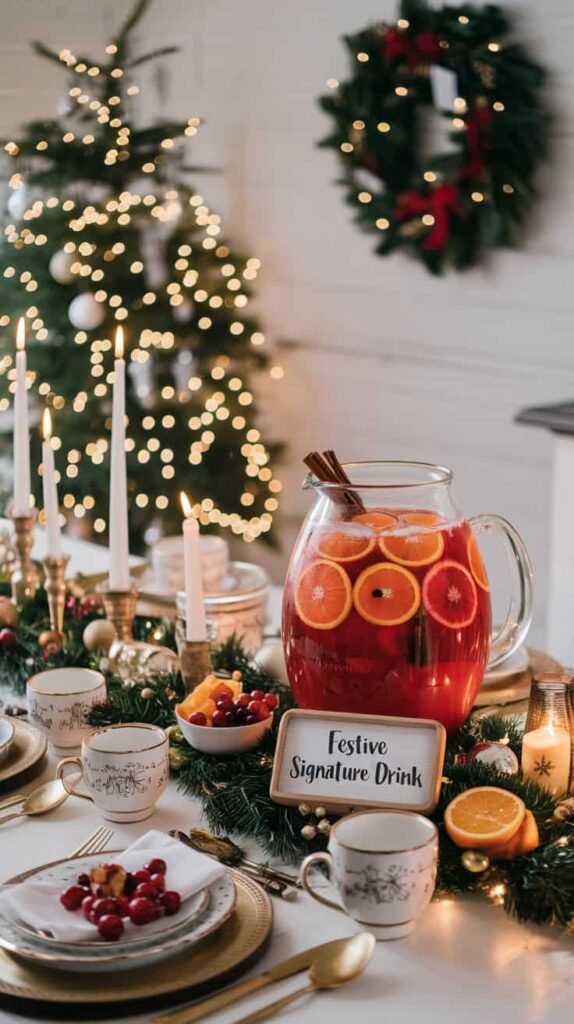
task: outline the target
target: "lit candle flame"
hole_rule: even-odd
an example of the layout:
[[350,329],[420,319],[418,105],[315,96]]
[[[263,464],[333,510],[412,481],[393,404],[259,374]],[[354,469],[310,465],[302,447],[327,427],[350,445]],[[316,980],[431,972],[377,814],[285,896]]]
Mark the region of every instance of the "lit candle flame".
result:
[[180,500],[183,512],[185,518],[189,518],[193,516],[192,506],[190,501],[187,495],[184,491],[180,491]]
[[116,330],[115,341],[115,358],[118,359],[123,358],[124,354],[124,335],[122,326],[118,326]]
[[18,321],[16,335],[16,346],[17,350],[24,350],[25,346],[26,327],[25,318],[21,317]]
[[43,436],[45,441],[50,441],[52,434],[52,425],[50,412],[49,408],[45,407],[43,414]]

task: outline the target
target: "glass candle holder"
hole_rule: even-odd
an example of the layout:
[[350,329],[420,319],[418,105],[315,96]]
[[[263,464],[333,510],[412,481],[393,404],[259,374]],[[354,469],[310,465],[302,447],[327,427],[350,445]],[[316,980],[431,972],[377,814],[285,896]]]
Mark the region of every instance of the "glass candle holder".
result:
[[566,673],[541,673],[533,678],[522,746],[522,772],[524,777],[536,782],[556,794],[570,793],[573,782],[574,708],[574,676]]

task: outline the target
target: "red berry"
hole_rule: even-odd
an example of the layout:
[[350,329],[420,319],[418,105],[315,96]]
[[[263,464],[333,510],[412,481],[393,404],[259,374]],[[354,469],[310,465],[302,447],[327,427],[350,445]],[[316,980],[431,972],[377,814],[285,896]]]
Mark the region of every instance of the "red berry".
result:
[[270,709],[264,701],[260,700],[252,700],[248,706],[248,710],[255,715],[258,721],[262,721],[269,717],[271,713]]
[[132,873],[132,879],[136,886],[141,883],[149,883],[151,876],[149,871],[145,869],[139,869]]
[[117,913],[122,917],[129,917],[129,905],[130,899],[125,895],[120,895],[117,899]]
[[272,693],[267,693],[264,698],[264,702],[272,711],[277,707],[279,703],[279,699],[277,695]]
[[167,866],[165,861],[160,858],[152,858],[148,863],[144,865],[145,870],[147,870],[150,874],[150,876],[156,874],[165,875],[167,870]]
[[7,628],[0,629],[0,645],[9,646],[13,646],[16,642],[16,636],[15,632],[11,629]]
[[228,699],[233,698],[233,692],[232,688],[228,686],[224,683],[222,683],[215,692],[211,693],[211,698],[216,702],[223,699]]
[[245,717],[243,724],[247,725],[251,725],[258,721],[257,716],[249,711]]
[[263,700],[265,696],[265,692],[259,689],[251,690],[251,701],[259,701]]
[[116,914],[106,914],[101,917],[98,922],[98,930],[102,937],[107,941],[117,941],[123,933],[124,928],[121,918]]
[[129,904],[129,917],[134,924],[140,926],[147,924],[156,919],[157,915],[156,905],[151,900],[141,897],[134,897]]
[[213,714],[212,719],[212,723],[214,727],[223,727],[227,725],[226,717],[226,713],[218,709]]
[[63,891],[60,897],[60,902],[67,910],[72,911],[76,910],[81,906],[82,902],[86,895],[86,892],[84,888],[78,885],[72,885]]
[[78,885],[82,886],[83,888],[90,889],[90,879],[87,873],[83,873],[78,875],[76,880]]
[[227,712],[233,712],[235,708],[234,702],[228,698],[224,698],[216,702],[217,709]]
[[124,891],[127,896],[131,895],[137,886],[137,882],[135,881],[131,872],[128,872],[124,885]]
[[236,703],[239,707],[246,708],[251,700],[251,695],[248,693],[242,693],[237,699]]
[[165,888],[165,878],[163,873],[159,872],[151,875],[151,883],[155,888],[158,893],[164,892]]
[[90,910],[90,920],[94,919],[97,921],[104,915],[117,915],[117,900],[111,897],[99,897],[101,898],[96,898]]
[[174,891],[164,891],[160,897],[160,902],[164,908],[167,916],[171,916],[175,914],[179,911],[181,903],[181,898],[178,892]]
[[158,895],[158,891],[154,885],[151,883],[140,883],[136,888],[133,894],[133,898],[141,898],[141,897],[152,900],[156,899]]
[[81,906],[82,914],[87,920],[91,920],[90,916],[93,905],[95,901],[96,897],[90,895],[86,895],[82,901]]
[[189,723],[199,726],[207,726],[207,720],[206,715],[202,712],[198,711],[191,714],[189,718]]

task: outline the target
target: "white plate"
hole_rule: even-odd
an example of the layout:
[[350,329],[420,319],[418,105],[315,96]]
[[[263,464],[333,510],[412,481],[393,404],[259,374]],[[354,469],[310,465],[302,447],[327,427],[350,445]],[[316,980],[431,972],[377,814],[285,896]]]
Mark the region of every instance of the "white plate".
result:
[[520,646],[515,652],[494,668],[485,673],[483,682],[483,686],[500,683],[502,681],[527,670],[529,662],[528,652],[526,646]]
[[[147,966],[174,955],[218,928],[232,914],[235,903],[235,887],[231,878],[226,873],[207,889],[208,901],[205,909],[197,912],[197,903],[184,918],[174,914],[172,927],[166,929],[165,918],[146,927],[147,935],[130,942],[114,943],[63,943],[34,934],[20,923],[0,914],[0,947],[29,960],[60,970],[94,972],[115,971]],[[39,868],[32,876],[35,880],[71,884],[78,872],[78,866],[87,868],[101,861],[100,857],[76,858]],[[151,931],[154,925],[159,925],[159,930]]]

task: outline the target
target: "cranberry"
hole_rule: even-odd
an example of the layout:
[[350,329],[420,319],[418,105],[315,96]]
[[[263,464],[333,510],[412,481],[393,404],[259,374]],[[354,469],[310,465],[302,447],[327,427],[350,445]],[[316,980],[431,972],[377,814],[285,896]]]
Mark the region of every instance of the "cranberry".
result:
[[82,912],[84,917],[88,920],[90,920],[90,914],[94,903],[96,898],[91,895],[86,895],[82,901],[81,906]]
[[165,875],[167,870],[167,866],[165,861],[160,858],[152,858],[144,867],[150,874],[150,876],[156,874]]
[[72,911],[76,910],[81,906],[82,902],[86,895],[86,892],[84,888],[78,885],[72,885],[63,891],[60,897],[60,902],[67,910]]
[[264,703],[273,711],[277,707],[279,703],[279,699],[277,695],[272,693],[267,693],[264,698]]
[[132,878],[136,886],[142,883],[149,883],[151,876],[149,871],[145,869],[139,869],[132,873]]
[[269,708],[263,700],[252,700],[248,706],[248,710],[255,715],[258,721],[262,721],[269,717],[271,713]]
[[87,873],[82,873],[77,876],[77,884],[83,888],[90,889],[90,879]]
[[120,895],[117,899],[117,913],[122,917],[129,917],[129,900],[128,896],[124,895]]
[[231,711],[225,712],[225,717],[226,721],[225,723],[227,727],[234,727],[238,724],[235,710]]
[[98,922],[98,930],[102,937],[107,941],[115,941],[119,939],[123,932],[124,928],[121,918],[116,914],[106,914],[101,917]]
[[212,723],[214,727],[224,727],[228,724],[226,720],[226,713],[218,709],[213,714],[212,719]]
[[181,898],[178,892],[169,890],[162,893],[160,897],[160,902],[165,910],[165,914],[170,917],[179,911],[181,903]]
[[0,645],[7,646],[13,646],[16,642],[16,633],[12,629],[6,628],[0,629]]
[[228,698],[224,698],[216,702],[216,708],[225,712],[234,712],[235,706],[232,700]]
[[117,901],[111,897],[99,897],[101,898],[96,898],[90,909],[90,915],[89,920],[93,920],[98,921],[101,916],[108,915],[115,915],[117,912]]
[[257,716],[251,712],[250,713],[249,711],[245,717],[244,724],[247,725],[251,725],[258,721]]
[[235,715],[236,723],[238,725],[242,725],[246,724],[246,718],[248,717],[249,713],[246,707],[241,706],[237,708]]
[[156,907],[153,901],[142,897],[134,897],[129,904],[129,917],[134,924],[140,926],[145,925],[156,919],[157,915]]
[[194,725],[201,726],[207,726],[207,720],[206,715],[202,712],[198,711],[191,714],[189,718],[189,722]]
[[165,888],[165,878],[163,873],[160,872],[152,874],[151,879],[151,883],[155,888],[158,893],[164,892]]
[[266,695],[265,692],[259,689],[251,690],[251,701],[260,701],[264,699]]
[[151,900],[155,900],[158,895],[158,891],[154,885],[150,882],[148,883],[140,883],[136,888],[133,895],[134,898],[143,898]]
[[251,700],[251,695],[248,693],[243,693],[238,697],[236,702],[238,706],[242,708],[246,708]]

